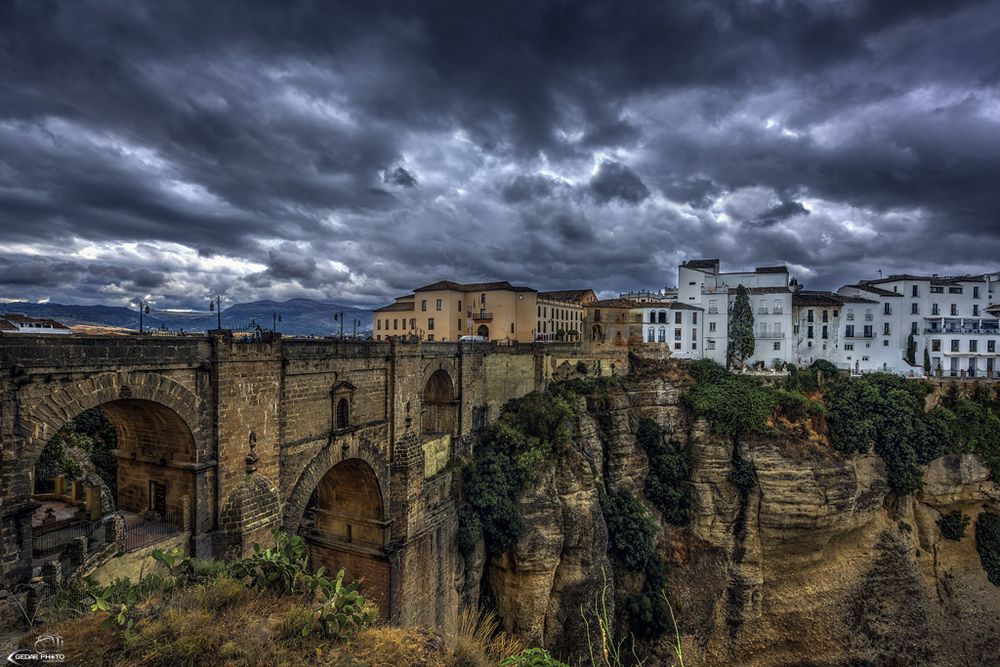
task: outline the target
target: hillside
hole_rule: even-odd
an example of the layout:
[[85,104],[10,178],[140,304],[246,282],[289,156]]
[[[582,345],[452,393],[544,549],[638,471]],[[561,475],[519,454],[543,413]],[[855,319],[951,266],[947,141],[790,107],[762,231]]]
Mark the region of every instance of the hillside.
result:
[[[295,298],[283,302],[270,300],[236,304],[223,309],[222,318],[223,328],[250,329],[254,321],[266,329],[272,327],[272,313],[280,314],[282,319],[277,328],[282,333],[293,335],[311,335],[318,336],[335,334],[341,331],[340,322],[334,320],[334,314],[343,311],[345,320],[343,330],[346,335],[354,333],[353,320],[359,320],[358,333],[370,332],[372,323],[372,310],[301,298]],[[22,313],[29,316],[51,318],[68,325],[91,325],[138,329],[138,311],[124,307],[97,305],[93,306],[50,303],[13,302],[0,305],[0,312]],[[184,312],[153,310],[144,319],[144,326],[149,329],[167,329],[173,331],[200,332],[217,327],[216,314],[209,312]]]

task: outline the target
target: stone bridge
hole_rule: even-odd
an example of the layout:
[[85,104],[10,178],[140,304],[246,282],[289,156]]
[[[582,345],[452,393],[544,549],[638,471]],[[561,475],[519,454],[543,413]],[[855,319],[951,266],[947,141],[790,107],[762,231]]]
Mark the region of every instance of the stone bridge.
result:
[[15,587],[33,576],[32,543],[36,463],[47,440],[81,412],[99,406],[117,432],[117,508],[138,514],[154,511],[178,518],[190,534],[190,551],[205,558],[244,554],[254,542],[267,543],[273,529],[280,526],[307,537],[314,564],[347,569],[350,576],[360,578],[391,622],[451,627],[457,614],[457,524],[451,458],[468,446],[468,435],[497,417],[504,402],[541,387],[568,369],[604,374],[626,372],[627,357],[620,351],[588,351],[574,344],[542,344],[507,347],[446,343],[406,344],[283,338],[277,334],[252,342],[239,342],[224,331],[191,337],[0,336],[0,589]]

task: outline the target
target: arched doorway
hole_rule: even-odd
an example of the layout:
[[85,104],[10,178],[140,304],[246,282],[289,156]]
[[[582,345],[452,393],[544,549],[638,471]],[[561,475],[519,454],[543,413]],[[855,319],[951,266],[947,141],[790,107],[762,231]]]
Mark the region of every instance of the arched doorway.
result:
[[196,493],[192,464],[195,459],[194,437],[186,421],[169,407],[151,400],[121,399],[107,402],[77,415],[55,433],[41,450],[30,475],[31,495],[39,504],[32,517],[32,558],[47,560],[60,554],[72,539],[86,535],[95,547],[105,537],[99,527],[104,516],[116,512],[124,516],[126,527],[126,548],[137,548],[194,526]]
[[347,580],[362,580],[362,592],[378,605],[383,618],[388,618],[390,607],[390,565],[385,550],[387,523],[384,519],[384,508],[380,484],[372,467],[364,459],[352,458],[337,463],[321,478],[308,502],[300,531],[307,540],[313,568],[325,567],[332,575],[344,567]]
[[487,325],[480,325],[477,330],[477,335],[482,337],[488,340],[490,334],[489,329]]
[[454,434],[457,423],[457,411],[458,405],[451,376],[443,369],[438,369],[429,377],[423,391],[422,422],[422,432],[426,435],[435,435]]

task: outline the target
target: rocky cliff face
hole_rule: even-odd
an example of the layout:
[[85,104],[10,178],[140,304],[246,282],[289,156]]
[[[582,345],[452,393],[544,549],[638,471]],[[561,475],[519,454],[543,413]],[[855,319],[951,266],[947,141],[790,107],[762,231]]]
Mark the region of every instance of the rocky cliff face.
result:
[[[604,590],[619,632],[629,630],[622,609],[625,592],[636,587],[630,575],[608,561],[607,530],[600,510],[599,489],[626,488],[640,496],[648,464],[634,437],[639,417],[653,418],[673,436],[690,444],[692,524],[682,529],[660,523],[657,549],[668,565],[668,595],[679,618],[686,662],[690,665],[941,665],[998,664],[1000,652],[1000,589],[988,582],[976,552],[972,525],[960,541],[942,539],[937,519],[956,509],[974,518],[986,507],[1000,505],[1000,490],[989,478],[989,471],[970,455],[948,455],[929,464],[921,492],[900,498],[890,494],[881,460],[873,455],[846,459],[815,442],[761,440],[742,443],[736,457],[754,462],[757,484],[745,498],[729,479],[735,457],[730,440],[710,434],[703,423],[690,423],[679,401],[681,389],[675,382],[661,379],[630,380],[624,388],[579,404],[576,439],[554,459],[519,500],[527,528],[515,547],[500,559],[473,558],[465,571],[466,600],[474,600],[484,580],[508,628],[550,648],[554,654],[587,663],[586,616],[592,620],[595,595]],[[653,664],[672,664],[671,636],[640,647]]]

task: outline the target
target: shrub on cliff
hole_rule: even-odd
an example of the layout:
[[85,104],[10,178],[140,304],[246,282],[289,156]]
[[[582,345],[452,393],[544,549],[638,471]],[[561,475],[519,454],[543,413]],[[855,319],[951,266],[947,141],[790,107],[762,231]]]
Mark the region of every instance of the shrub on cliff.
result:
[[574,412],[566,397],[549,393],[534,392],[505,404],[498,421],[483,432],[472,462],[463,473],[463,506],[460,510],[458,544],[464,554],[471,554],[481,535],[485,540],[488,553],[498,555],[514,544],[522,530],[518,499],[525,484],[533,481],[555,450],[569,445],[573,435]]
[[961,540],[964,535],[965,531],[971,520],[969,516],[960,511],[956,510],[942,516],[938,521],[939,527],[944,538],[955,541]]
[[983,512],[977,517],[975,533],[977,550],[983,567],[990,582],[1000,587],[1000,515],[989,512]]
[[778,404],[776,393],[773,389],[763,386],[750,377],[727,373],[720,367],[721,373],[710,366],[704,365],[696,370],[695,379],[702,378],[684,396],[685,402],[696,417],[705,417],[716,433],[730,436],[737,440],[746,433],[763,430],[768,418],[774,411]]
[[608,529],[609,549],[612,555],[626,568],[633,571],[641,571],[655,555],[653,539],[656,531],[655,525],[642,505],[631,493],[623,490],[616,490],[603,495],[601,499],[602,510]]
[[639,421],[637,433],[637,442],[646,452],[649,459],[649,472],[644,483],[644,495],[662,514],[664,521],[673,525],[684,526],[690,522],[688,493],[684,483],[690,476],[690,465],[687,453],[680,445],[666,439],[663,429],[653,419],[643,418]]

